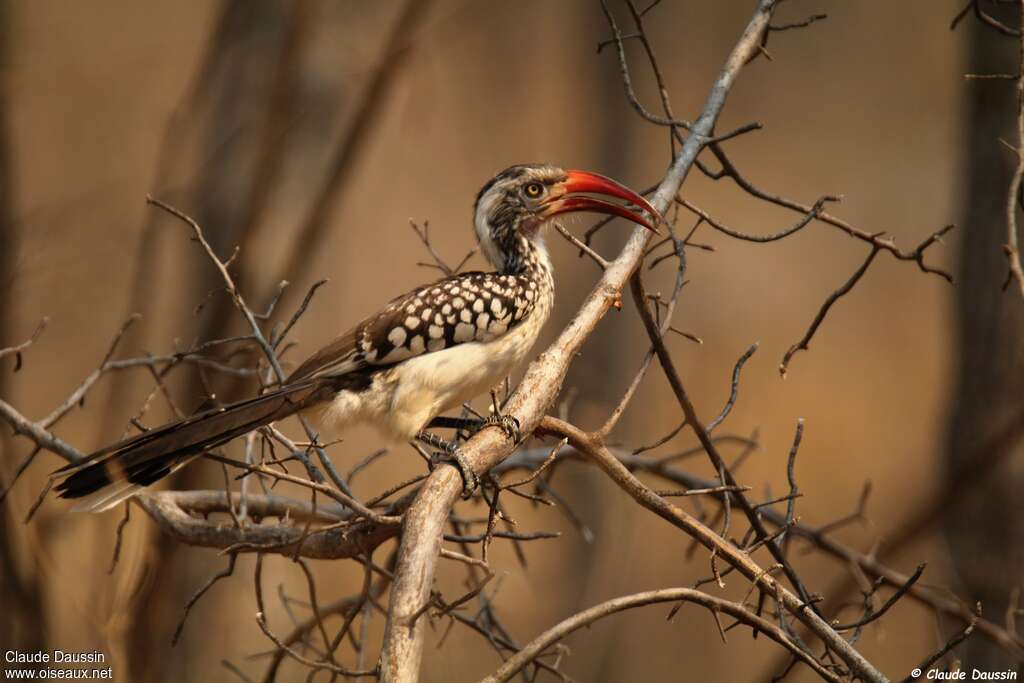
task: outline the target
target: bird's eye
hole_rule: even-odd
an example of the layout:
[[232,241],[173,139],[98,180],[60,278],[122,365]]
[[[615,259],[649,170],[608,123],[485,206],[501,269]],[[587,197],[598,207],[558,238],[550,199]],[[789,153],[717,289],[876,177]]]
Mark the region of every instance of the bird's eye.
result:
[[541,183],[535,182],[531,182],[524,186],[524,194],[531,199],[536,199],[542,196],[544,192],[544,187]]

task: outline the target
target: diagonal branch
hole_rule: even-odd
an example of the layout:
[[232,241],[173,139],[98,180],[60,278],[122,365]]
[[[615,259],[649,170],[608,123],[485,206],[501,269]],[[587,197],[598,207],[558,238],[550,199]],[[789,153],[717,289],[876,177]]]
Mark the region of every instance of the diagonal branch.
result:
[[823,619],[810,608],[807,602],[788,590],[744,551],[727,541],[693,516],[668,502],[640,481],[603,444],[595,442],[592,436],[567,423],[547,416],[543,421],[542,428],[544,432],[559,437],[568,437],[571,446],[596,462],[615,482],[641,505],[688,534],[739,571],[756,586],[779,602],[781,607],[792,614],[834,651],[860,680],[880,683],[889,681]]
[[864,261],[845,283],[826,298],[812,322],[802,338],[796,343],[790,346],[786,352],[779,366],[780,375],[785,378],[791,358],[798,352],[809,348],[809,343],[831,308],[839,299],[850,292],[867,271],[880,250],[876,246],[869,253]]
[[[637,271],[632,277],[631,288],[636,305],[648,334],[653,344],[660,363],[687,422],[693,430],[710,459],[715,469],[722,477],[722,484],[735,487],[739,485],[722,458],[707,429],[703,426],[676,370],[670,355],[658,331],[657,325],[645,303],[646,297],[642,279]],[[772,540],[767,542],[767,546],[773,557],[783,568],[787,577],[798,592],[804,604],[810,606],[813,611],[817,611],[801,581],[793,569],[776,541]],[[757,511],[740,491],[734,495],[759,539],[765,539],[769,537]],[[726,500],[733,495],[726,493]]]
[[[405,516],[393,590],[385,630],[381,677],[382,681],[417,681],[423,648],[423,621],[414,619],[428,602],[439,555],[445,521],[461,490],[461,479],[453,467],[437,468],[426,481]],[[649,238],[644,228],[636,228],[618,257],[605,269],[602,278],[554,344],[531,365],[516,392],[510,398],[504,412],[519,420],[523,433],[532,433],[556,398],[571,360],[606,312],[620,296],[622,289],[641,261]],[[651,200],[655,208],[666,211],[710,136],[730,91],[743,66],[755,52],[775,8],[776,0],[761,0],[710,92],[702,113]],[[884,677],[819,617],[806,607],[806,603],[778,585],[786,606],[812,627],[858,676],[867,681],[885,681]],[[465,458],[477,472],[485,472],[508,456],[516,445],[500,429],[484,429],[464,444]],[[760,581],[773,587],[778,586],[770,576],[762,576]],[[747,567],[754,579],[760,567]]]
[[[899,590],[903,587],[906,596],[944,616],[959,620],[966,624],[976,619],[976,630],[1015,658],[1024,660],[1024,638],[992,621],[976,617],[968,605],[943,590],[921,585],[911,580],[914,576],[901,573],[880,560],[882,553],[876,552],[870,554],[856,550],[836,540],[830,532],[834,524],[815,526],[797,520],[788,525],[785,514],[770,507],[758,506],[761,516],[775,527],[787,529],[788,535],[800,538],[826,555],[834,558],[844,565],[856,567],[867,575],[882,580],[884,584]],[[648,458],[610,447],[609,451],[631,472],[651,474],[691,490],[715,489],[718,481],[697,476],[671,465],[668,458]],[[523,468],[530,469],[544,460],[548,454],[547,448],[520,451],[503,462],[495,471]],[[574,448],[566,447],[559,459],[590,460]],[[845,595],[845,590],[828,590],[825,594],[834,597]],[[719,500],[723,498],[723,493],[709,492],[711,496]]]

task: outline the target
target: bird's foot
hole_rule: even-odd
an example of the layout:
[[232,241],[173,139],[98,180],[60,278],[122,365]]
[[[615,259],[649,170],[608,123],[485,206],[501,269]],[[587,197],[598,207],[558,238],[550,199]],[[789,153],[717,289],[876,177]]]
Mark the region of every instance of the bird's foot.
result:
[[465,455],[461,447],[456,444],[449,442],[446,446],[445,451],[437,454],[442,457],[441,462],[445,462],[454,466],[459,472],[463,481],[463,487],[462,498],[468,500],[479,486],[479,479]]
[[434,454],[433,465],[442,462],[455,466],[459,471],[463,481],[463,498],[468,500],[479,485],[479,479],[472,468],[460,446],[454,442],[445,440],[438,436],[429,432],[423,431],[418,435],[417,439],[430,446],[442,450]]
[[491,426],[497,426],[511,439],[517,443],[521,440],[521,426],[518,419],[510,415],[495,414],[483,419],[481,429]]

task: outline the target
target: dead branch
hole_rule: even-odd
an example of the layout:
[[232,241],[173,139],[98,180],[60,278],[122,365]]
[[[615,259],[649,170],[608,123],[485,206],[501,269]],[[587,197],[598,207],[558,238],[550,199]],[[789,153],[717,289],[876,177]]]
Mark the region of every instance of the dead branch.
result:
[[575,631],[588,626],[600,619],[625,610],[648,605],[669,602],[690,602],[706,608],[714,615],[721,613],[727,614],[742,623],[761,631],[815,671],[822,679],[838,683],[842,679],[801,649],[779,626],[750,612],[745,605],[720,598],[689,588],[667,588],[628,595],[604,602],[574,615],[560,622],[546,631],[506,660],[498,670],[481,680],[481,683],[500,683],[511,680],[518,672],[542,654],[548,648]]
[[35,329],[27,340],[11,347],[0,348],[0,359],[10,355],[15,355],[15,363],[14,372],[20,371],[23,365],[23,352],[29,348],[36,342],[48,323],[48,318],[44,316],[40,321]]
[[4,400],[0,399],[0,415],[13,429],[16,434],[28,438],[37,445],[59,455],[70,462],[77,462],[87,457],[83,453],[50,432],[38,422],[31,421]]
[[[423,623],[413,619],[427,602],[440,551],[444,524],[461,488],[461,480],[454,468],[438,468],[427,479],[405,516],[394,585],[388,612],[382,655],[382,681],[417,681],[423,645]],[[609,264],[596,287],[584,302],[576,316],[562,332],[556,342],[529,367],[523,380],[505,407],[505,413],[518,418],[523,434],[532,431],[555,400],[570,362],[598,322],[618,298],[629,277],[638,267],[649,239],[644,228],[636,228],[617,259]],[[742,67],[753,53],[775,7],[775,0],[760,0],[756,10],[711,90],[704,108],[692,131],[655,194],[651,203],[661,211],[666,210],[713,130],[726,99]],[[515,444],[499,429],[484,429],[465,443],[464,454],[476,472],[485,472],[509,455]],[[866,661],[862,663],[851,656],[850,667],[867,672],[873,670]],[[883,680],[879,673],[870,680]]]
[[[280,524],[253,524],[241,529],[230,523],[210,521],[192,514],[228,513],[229,505],[238,503],[238,494],[232,494],[230,504],[223,491],[142,493],[135,499],[162,531],[181,542],[194,546],[209,547],[235,552],[267,552],[291,557],[298,556],[314,559],[340,559],[357,557],[399,534],[398,524],[383,524],[362,520],[346,525],[308,531],[299,526]],[[336,519],[319,505],[315,516],[307,504],[274,496],[262,496],[250,494],[247,499],[250,516],[321,520]],[[343,521],[351,513],[338,509]]]
[[[955,635],[942,647],[923,661],[915,670],[920,671],[926,671],[935,663],[971,635],[974,630],[978,617],[975,615],[974,619],[960,632]],[[912,674],[903,679],[903,683],[909,683],[917,678]]]
[[[639,272],[634,272],[630,282],[631,290],[645,328],[656,351],[659,362],[688,424],[695,433],[721,479],[720,485],[738,486],[737,482],[718,451],[707,430],[703,426],[677,372],[670,354],[665,346],[649,309],[644,304],[646,297],[642,278]],[[788,579],[800,595],[802,603],[810,608],[820,620],[820,615],[803,584],[775,541],[768,541],[766,545],[776,562],[782,565]],[[766,539],[768,535],[755,508],[749,502],[741,491],[734,494],[725,494],[726,529],[728,529],[729,500],[734,496],[740,506],[759,539]]]
[[[778,601],[780,605],[800,621],[837,654],[856,676],[866,681],[885,682],[887,678],[876,669],[810,607],[809,603],[792,593],[760,566],[745,552],[723,538],[691,515],[660,497],[638,479],[600,442],[596,442],[592,436],[569,424],[551,417],[545,417],[539,428],[542,432],[559,437],[568,437],[571,446],[595,461],[610,478],[641,505],[682,530],[727,562],[766,594]],[[741,493],[725,494],[740,497]]]
[[841,297],[849,293],[866,272],[872,263],[879,251],[877,247],[871,250],[865,260],[843,285],[836,290],[824,301],[814,319],[802,338],[787,350],[779,366],[779,372],[782,377],[786,376],[788,366],[793,356],[799,351],[808,349],[809,343],[830,309]]
[[327,670],[334,674],[349,677],[374,676],[377,672],[376,668],[370,670],[356,671],[350,670],[328,661],[318,661],[312,660],[295,651],[287,644],[281,641],[271,630],[266,620],[266,612],[263,598],[261,580],[263,555],[258,553],[256,562],[255,577],[255,592],[257,600],[257,608],[256,621],[262,631],[274,644],[280,650],[284,652],[289,656],[307,667],[313,672],[320,670]]
[[[815,527],[796,521],[789,528],[792,535],[800,538],[847,566],[855,566],[869,576],[882,579],[886,585],[898,589],[909,584],[906,595],[938,613],[968,624],[976,620],[976,630],[1015,657],[1024,660],[1024,638],[991,621],[976,616],[967,603],[949,596],[946,592],[919,585],[910,581],[911,577],[883,563],[875,553],[866,553],[853,549],[829,535],[830,524]],[[691,489],[714,488],[718,481],[695,476],[677,468],[670,467],[664,460],[654,460],[614,449],[613,455],[631,471],[650,473]],[[520,453],[504,462],[501,467],[525,466],[529,467],[545,455],[546,451]],[[784,514],[769,507],[760,509],[761,517],[781,530],[787,528]],[[563,457],[571,457],[573,452],[568,450]],[[835,595],[837,591],[829,591],[828,595]]]

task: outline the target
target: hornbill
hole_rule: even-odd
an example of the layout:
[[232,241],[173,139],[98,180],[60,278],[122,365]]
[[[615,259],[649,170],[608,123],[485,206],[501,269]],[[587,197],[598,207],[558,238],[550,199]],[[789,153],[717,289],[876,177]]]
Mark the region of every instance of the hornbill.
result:
[[[445,451],[460,469],[467,497],[475,488],[478,480],[456,445],[424,430],[431,426],[452,426],[460,420],[435,417],[495,387],[525,358],[552,310],[554,291],[553,269],[543,240],[543,227],[559,214],[588,211],[623,217],[655,232],[660,215],[643,197],[607,177],[582,171],[568,171],[546,164],[515,165],[494,176],[477,194],[473,213],[476,239],[495,272],[463,272],[415,289],[395,299],[309,357],[280,386],[261,395],[155,428],[100,450],[55,472],[61,498],[81,499],[75,509],[101,511],[113,507],[207,451],[266,424],[300,412],[318,429],[334,431],[356,423],[370,423],[394,442],[417,440]],[[518,441],[518,423],[511,417],[493,416],[473,426],[499,426]],[[588,195],[598,195],[621,200],[649,213],[649,218],[628,207]]]

